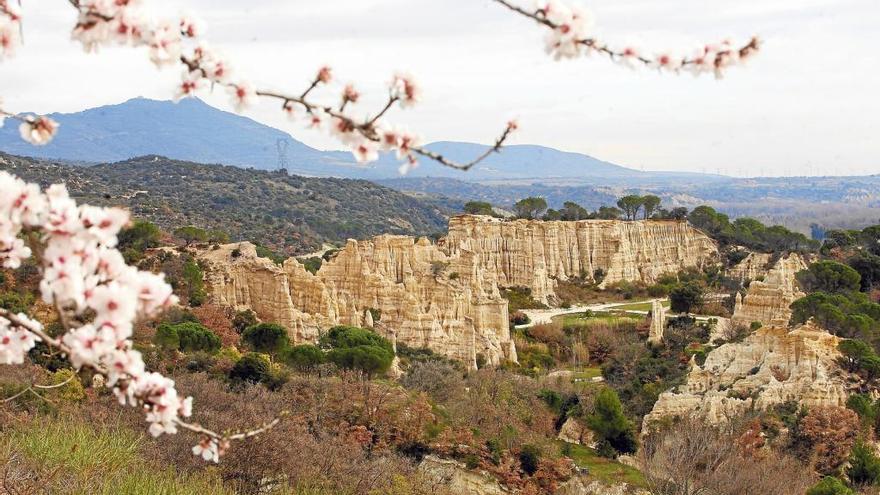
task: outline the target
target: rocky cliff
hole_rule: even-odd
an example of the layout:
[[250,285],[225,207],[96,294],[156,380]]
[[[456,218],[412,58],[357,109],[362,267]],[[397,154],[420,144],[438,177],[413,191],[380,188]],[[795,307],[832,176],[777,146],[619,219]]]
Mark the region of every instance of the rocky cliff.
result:
[[451,218],[448,237],[433,245],[429,240],[387,234],[360,241],[351,240],[313,275],[295,259],[288,259],[280,266],[258,256],[250,243],[231,244],[197,254],[207,267],[206,283],[213,303],[253,309],[262,320],[278,322],[289,329],[295,342],[315,342],[319,332],[339,323],[371,327],[388,338],[413,347],[425,347],[473,366],[481,354],[490,365],[517,358],[508,327],[507,301],[500,296],[499,287],[530,287],[538,300],[553,299],[556,280],[584,276],[589,279],[600,269],[605,275],[605,283],[623,280],[651,282],[664,273],[675,272],[684,267],[701,266],[714,260],[717,252],[712,240],[684,223],[659,221],[622,222],[597,220],[573,222],[503,221],[488,216],[462,216]]
[[483,270],[469,252],[447,255],[426,239],[417,240],[404,236],[382,235],[366,241],[349,241],[331,261],[325,263],[316,274],[309,273],[296,259],[287,259],[281,267],[259,256],[251,243],[232,244],[199,253],[199,257],[207,267],[206,281],[212,302],[241,309],[250,307],[263,321],[273,321],[288,327],[295,343],[314,342],[321,331],[338,324],[369,326],[390,339],[414,347],[427,347],[439,353],[474,365],[479,354],[495,365],[505,359],[516,360],[516,352],[508,330],[507,301],[500,296],[494,274]]
[[482,270],[496,274],[500,287],[529,287],[534,298],[543,302],[553,302],[555,281],[576,278],[592,280],[598,272],[604,273],[603,285],[623,280],[653,283],[659,276],[689,267],[701,267],[716,260],[717,249],[713,240],[684,222],[651,220],[628,222],[609,220],[555,221],[503,220],[485,216],[464,215],[451,218],[443,249],[451,255],[466,253],[473,254]]
[[710,352],[702,366],[693,362],[687,381],[676,390],[664,392],[644,420],[646,426],[665,418],[694,414],[717,424],[752,409],[762,410],[792,400],[804,405],[825,405],[844,406],[847,398],[847,377],[837,364],[839,338],[828,333],[811,322],[791,330],[784,327],[766,326],[759,329],[741,342],[725,344]]
[[798,271],[806,269],[807,265],[803,258],[797,254],[791,254],[779,259],[767,273],[762,280],[753,280],[749,285],[744,299],[738,292],[731,324],[749,327],[752,322],[760,322],[765,325],[787,326],[791,316],[790,304],[805,295],[797,286],[796,275]]

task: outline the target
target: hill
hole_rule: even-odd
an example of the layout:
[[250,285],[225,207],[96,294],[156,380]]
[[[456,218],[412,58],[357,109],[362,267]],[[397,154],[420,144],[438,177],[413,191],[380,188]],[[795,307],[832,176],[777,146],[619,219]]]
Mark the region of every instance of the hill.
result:
[[[104,163],[123,161],[137,156],[156,155],[202,163],[218,163],[267,170],[278,169],[278,143],[286,142],[289,172],[312,176],[356,178],[375,180],[399,177],[399,161],[391,154],[383,154],[377,162],[364,166],[357,164],[348,151],[320,151],[301,143],[287,133],[243,116],[219,110],[196,98],[185,99],[178,103],[135,98],[125,102],[66,114],[51,114],[61,125],[62,132],[48,146],[36,147],[21,140],[14,124],[0,128],[0,150],[11,154],[77,162]],[[719,180],[720,176],[684,173],[642,172],[610,163],[582,154],[566,152],[536,145],[509,145],[468,172],[451,169],[426,159],[410,175],[414,177],[449,177],[467,181],[532,179],[547,182],[556,179],[594,182],[598,179],[611,182],[666,183],[682,180],[701,182]],[[487,150],[485,145],[460,142],[437,142],[426,146],[457,161],[465,162]]]
[[445,231],[447,209],[441,205],[421,200],[367,181],[332,178],[311,178],[218,165],[208,165],[174,160],[154,155],[108,164],[78,167],[0,153],[0,170],[7,170],[25,179],[46,185],[65,181],[74,196],[89,203],[127,206],[136,217],[147,219],[168,230],[187,225],[223,230],[234,240],[250,240],[290,254],[299,254],[317,249],[327,242],[341,242],[348,238],[363,238],[383,233],[425,235]]

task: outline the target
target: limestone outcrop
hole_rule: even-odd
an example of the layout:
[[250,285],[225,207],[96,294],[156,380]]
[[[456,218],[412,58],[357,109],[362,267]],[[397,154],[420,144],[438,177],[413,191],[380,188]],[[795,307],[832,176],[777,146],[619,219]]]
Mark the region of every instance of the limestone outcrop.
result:
[[807,268],[806,262],[799,254],[793,254],[780,258],[766,274],[762,280],[755,280],[750,283],[745,298],[737,293],[734,311],[731,321],[732,325],[749,327],[752,322],[760,322],[764,325],[787,326],[791,316],[790,304],[805,295],[798,287],[796,279],[797,272]]
[[507,301],[500,296],[499,287],[529,287],[535,298],[546,302],[553,299],[556,281],[585,276],[589,280],[600,270],[606,283],[624,280],[651,282],[663,274],[713,262],[718,252],[713,241],[685,223],[668,221],[638,221],[632,222],[592,220],[574,222],[504,221],[492,217],[465,215],[451,218],[448,236],[435,244],[426,239],[384,234],[368,240],[351,240],[314,274],[293,258],[279,265],[258,256],[252,243],[230,244],[196,254],[206,267],[206,283],[212,302],[241,309],[250,308],[263,320],[277,322],[289,329],[293,342],[314,342],[322,331],[334,325],[347,324],[373,328],[379,333],[411,347],[426,347],[474,367],[480,355],[491,365],[506,360],[516,361],[516,352],[508,327]]
[[206,266],[206,282],[212,302],[242,309],[251,308],[261,320],[277,322],[290,330],[293,342],[315,342],[321,331],[338,324],[373,326],[377,332],[401,344],[413,347],[427,347],[439,353],[474,366],[478,355],[484,356],[488,363],[496,364],[505,359],[516,361],[516,351],[509,332],[506,300],[501,297],[495,276],[481,268],[469,252],[447,255],[426,239],[417,240],[406,236],[382,235],[366,241],[351,241],[313,275],[295,259],[288,259],[280,266],[267,259],[258,257],[251,243],[230,244],[199,253],[198,257]]
[[546,303],[554,301],[556,280],[579,278],[595,281],[596,274],[603,274],[603,285],[625,280],[652,283],[663,274],[675,273],[684,268],[703,266],[716,261],[718,252],[714,241],[685,222],[648,220],[627,222],[611,220],[556,221],[504,220],[486,216],[461,215],[451,218],[443,249],[449,254],[469,253],[477,258],[477,265],[487,272],[496,274],[500,287],[528,287],[534,298]]
[[665,326],[666,311],[660,300],[655,299],[652,303],[650,328],[649,329],[648,342],[652,344],[658,344],[662,343]]
[[743,284],[764,277],[770,268],[770,264],[772,259],[772,255],[767,253],[762,253],[752,252],[738,264],[730,268],[727,272],[727,276],[738,281]]
[[839,339],[810,322],[791,330],[785,327],[767,326],[760,328],[741,342],[725,344],[711,351],[702,366],[693,363],[686,382],[675,390],[662,393],[651,412],[644,419],[646,428],[652,423],[669,417],[695,415],[714,423],[720,423],[752,409],[763,410],[788,401],[795,401],[802,405],[811,406],[825,405],[844,406],[848,395],[847,375],[837,364]]

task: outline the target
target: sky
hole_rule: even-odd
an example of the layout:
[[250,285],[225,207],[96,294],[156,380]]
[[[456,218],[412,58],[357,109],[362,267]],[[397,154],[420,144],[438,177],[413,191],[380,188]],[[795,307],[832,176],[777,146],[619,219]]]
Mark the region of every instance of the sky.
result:
[[[731,68],[724,80],[626,69],[598,56],[556,62],[543,51],[544,28],[487,0],[252,0],[144,0],[154,6],[158,15],[188,12],[205,22],[210,43],[232,61],[238,74],[262,87],[300,93],[320,65],[332,65],[340,85],[315,94],[336,102],[342,83],[353,82],[367,97],[353,109],[366,115],[383,101],[387,81],[395,71],[410,71],[424,87],[424,101],[414,109],[393,111],[388,118],[421,134],[426,141],[491,142],[511,117],[521,124],[511,143],[534,144],[583,153],[635,169],[707,172],[738,176],[853,175],[880,173],[880,4],[875,0],[596,0],[582,2],[596,17],[595,35],[612,45],[636,43],[645,54],[669,50],[686,55],[702,44],[727,38],[745,42],[754,33],[764,40],[763,51],[745,67]],[[76,14],[65,0],[23,0],[25,44],[14,59],[0,63],[0,94],[8,111],[71,112],[141,96],[169,100],[181,73],[176,69],[156,70],[142,50],[116,46],[88,55],[68,37]],[[274,102],[256,105],[245,115],[293,134],[295,138],[320,149],[341,148],[333,139],[288,120]],[[199,95],[217,108],[233,109],[225,91]]]

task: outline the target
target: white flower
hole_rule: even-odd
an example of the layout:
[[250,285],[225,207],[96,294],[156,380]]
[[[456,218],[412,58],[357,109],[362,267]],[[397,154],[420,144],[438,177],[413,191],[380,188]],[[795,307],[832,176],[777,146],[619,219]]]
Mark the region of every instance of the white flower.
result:
[[204,29],[201,22],[189,15],[183,15],[180,20],[180,30],[183,35],[190,38],[195,38],[203,35]]
[[204,437],[197,445],[192,448],[192,451],[195,456],[200,456],[203,460],[208,461],[219,462],[219,446],[215,440]]
[[[23,364],[25,355],[33,348],[36,342],[41,339],[26,329],[17,326],[13,326],[12,323],[4,318],[0,318],[0,364]],[[33,325],[38,328],[42,327],[36,322],[28,318],[23,314],[17,314],[18,318],[24,320],[26,324]]]
[[20,125],[19,129],[22,139],[34,145],[40,146],[48,144],[53,138],[57,132],[59,124],[50,118],[43,116],[31,117]]
[[374,161],[378,159],[378,150],[375,143],[366,139],[361,139],[352,146],[352,152],[356,159],[360,163],[366,163]]
[[653,65],[659,69],[664,70],[677,71],[682,65],[682,59],[668,53],[661,53],[654,58]]
[[421,100],[421,89],[412,76],[404,73],[396,73],[393,77],[389,85],[391,95],[399,99],[401,107],[407,108],[413,106]]
[[183,75],[181,81],[177,87],[173,100],[177,102],[186,97],[192,96],[203,87],[204,79],[199,71],[189,71],[188,69],[183,72]]
[[12,20],[5,16],[0,16],[0,60],[14,56],[16,49],[20,43],[20,23]]
[[173,64],[179,61],[181,53],[181,36],[179,27],[167,22],[160,25],[150,32],[147,38],[147,43],[150,48],[150,58],[153,63],[158,66]]
[[232,101],[237,112],[242,112],[253,103],[257,96],[253,87],[247,82],[241,82],[241,83],[230,85],[229,90],[232,97]]

